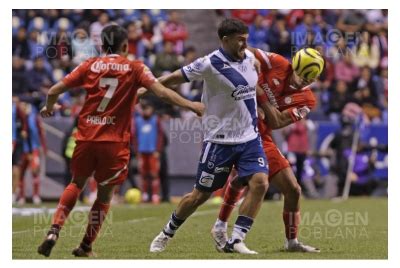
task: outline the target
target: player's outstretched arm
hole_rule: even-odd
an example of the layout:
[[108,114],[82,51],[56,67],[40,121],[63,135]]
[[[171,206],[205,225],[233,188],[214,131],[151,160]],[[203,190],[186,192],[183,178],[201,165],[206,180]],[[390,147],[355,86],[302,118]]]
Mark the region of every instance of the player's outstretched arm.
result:
[[265,120],[268,126],[273,129],[277,129],[282,128],[294,122],[302,119],[310,112],[309,108],[305,106],[299,109],[295,108],[286,110],[282,112],[269,103],[268,99],[265,93],[261,87],[257,86],[257,98],[259,106],[261,107],[265,114]]
[[174,91],[164,86],[160,83],[159,82],[155,82],[147,89],[156,95],[158,97],[164,101],[170,103],[170,104],[179,106],[190,110],[197,114],[198,116],[202,116],[204,112],[205,107],[203,106],[205,105],[200,102],[193,102],[186,99],[182,97]]
[[40,113],[43,118],[45,118],[53,115],[53,113],[54,107],[58,99],[58,96],[68,90],[67,86],[63,83],[65,82],[60,81],[51,87],[48,92],[45,106],[41,109]]
[[181,69],[179,69],[169,74],[161,76],[162,77],[157,78],[160,83],[167,87],[170,87],[176,85],[182,84],[187,82],[184,77],[182,73]]
[[[181,71],[179,69],[174,72],[166,75],[164,75],[158,78],[158,81],[163,85],[167,87],[169,87],[187,82],[183,76]],[[149,94],[150,93],[146,88],[142,87],[143,88],[139,88],[137,93],[137,97],[140,98]]]

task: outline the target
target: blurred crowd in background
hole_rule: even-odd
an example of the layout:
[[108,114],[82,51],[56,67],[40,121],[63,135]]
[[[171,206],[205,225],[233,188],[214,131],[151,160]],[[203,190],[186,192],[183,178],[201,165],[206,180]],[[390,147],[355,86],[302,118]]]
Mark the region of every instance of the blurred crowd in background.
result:
[[[36,114],[44,101],[48,89],[86,59],[100,55],[100,34],[103,28],[112,23],[118,23],[126,28],[129,38],[129,58],[142,60],[152,70],[156,77],[175,70],[191,62],[199,56],[197,52],[198,47],[186,45],[189,35],[188,28],[180,10],[56,10],[13,10],[12,23],[12,71],[13,119],[18,122],[13,140],[14,148],[20,139],[29,139],[28,135],[40,137],[41,122]],[[283,55],[290,60],[292,55],[301,47],[312,47],[318,49],[325,58],[326,66],[320,81],[313,83],[312,87],[319,101],[318,106],[310,115],[311,121],[329,121],[343,124],[342,112],[347,103],[354,103],[361,107],[370,124],[388,123],[388,10],[248,10],[210,10],[219,21],[226,17],[235,17],[245,22],[249,27],[248,45]],[[56,117],[77,117],[86,96],[83,89],[74,89],[63,94],[59,102],[61,107],[56,113]],[[172,117],[185,118],[188,112],[160,102],[155,98],[144,100],[143,107],[152,106],[154,115],[161,121]],[[177,91],[187,98],[193,100],[200,100],[202,91],[202,83],[192,82],[181,86]],[[30,123],[24,124],[17,120],[25,116],[33,117]],[[35,141],[21,150],[31,154]],[[44,137],[37,142],[39,147],[46,148]],[[292,144],[290,132],[285,134],[288,144]],[[290,129],[294,131],[303,128],[300,125]],[[140,108],[136,116],[142,112]]]

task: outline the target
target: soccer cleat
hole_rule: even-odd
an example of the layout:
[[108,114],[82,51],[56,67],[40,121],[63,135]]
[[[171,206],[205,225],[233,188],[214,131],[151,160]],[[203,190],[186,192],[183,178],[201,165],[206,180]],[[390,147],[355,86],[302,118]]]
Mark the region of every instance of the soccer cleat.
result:
[[286,251],[291,252],[302,252],[319,253],[320,251],[320,249],[316,248],[311,246],[305,245],[303,243],[296,241],[290,241],[290,242],[287,240],[286,239],[284,247]]
[[160,252],[164,251],[167,245],[168,241],[172,239],[173,238],[167,235],[162,231],[159,235],[155,237],[150,246],[150,252]]
[[95,257],[97,256],[92,250],[91,246],[88,245],[84,243],[81,243],[78,247],[73,250],[72,253],[75,257]]
[[41,198],[37,195],[34,195],[32,198],[33,204],[38,205],[40,205],[42,202]]
[[228,240],[227,231],[225,228],[217,228],[214,226],[211,231],[211,234],[215,242],[215,246],[217,251],[220,252],[224,252],[223,249]]
[[23,197],[22,197],[20,198],[19,198],[17,203],[20,207],[21,206],[25,205],[26,201],[27,200]]
[[47,234],[46,238],[38,248],[38,253],[45,256],[45,257],[49,257],[51,253],[52,248],[54,247],[59,236],[59,229],[55,227],[51,227],[51,228]]
[[232,242],[234,243],[229,243],[231,242],[227,241],[223,249],[224,252],[227,253],[231,253],[250,254],[258,254],[258,252],[248,249],[244,242],[238,239],[236,239]]

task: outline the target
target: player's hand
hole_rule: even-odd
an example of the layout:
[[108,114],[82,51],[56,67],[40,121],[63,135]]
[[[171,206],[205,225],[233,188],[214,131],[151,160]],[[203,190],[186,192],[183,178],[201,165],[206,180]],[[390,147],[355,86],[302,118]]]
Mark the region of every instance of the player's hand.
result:
[[40,111],[40,115],[44,118],[48,118],[47,117],[53,116],[54,112],[54,110],[57,110],[61,108],[61,105],[57,104],[56,104],[50,109],[46,107],[48,106],[44,106]]
[[40,111],[40,116],[41,114],[42,118],[46,118],[52,116],[54,113],[53,109],[48,109],[45,105]]
[[302,106],[304,107],[294,108],[292,111],[293,115],[295,116],[297,120],[300,120],[304,118],[309,114],[311,110],[306,106]]
[[140,98],[144,96],[148,91],[146,88],[142,87],[138,89],[137,93],[137,97]]
[[204,104],[200,102],[192,102],[191,110],[199,116],[202,116],[204,114],[205,108]]

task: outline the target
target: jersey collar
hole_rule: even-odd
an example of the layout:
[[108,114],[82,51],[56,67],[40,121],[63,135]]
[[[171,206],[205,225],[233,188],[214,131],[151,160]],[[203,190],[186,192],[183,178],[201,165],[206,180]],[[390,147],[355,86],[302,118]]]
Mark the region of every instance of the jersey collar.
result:
[[245,52],[245,54],[244,59],[241,60],[236,60],[234,59],[230,56],[229,56],[228,52],[227,54],[221,46],[219,49],[219,50],[223,55],[225,58],[232,62],[235,62],[242,63],[245,58],[246,59],[247,56]]

